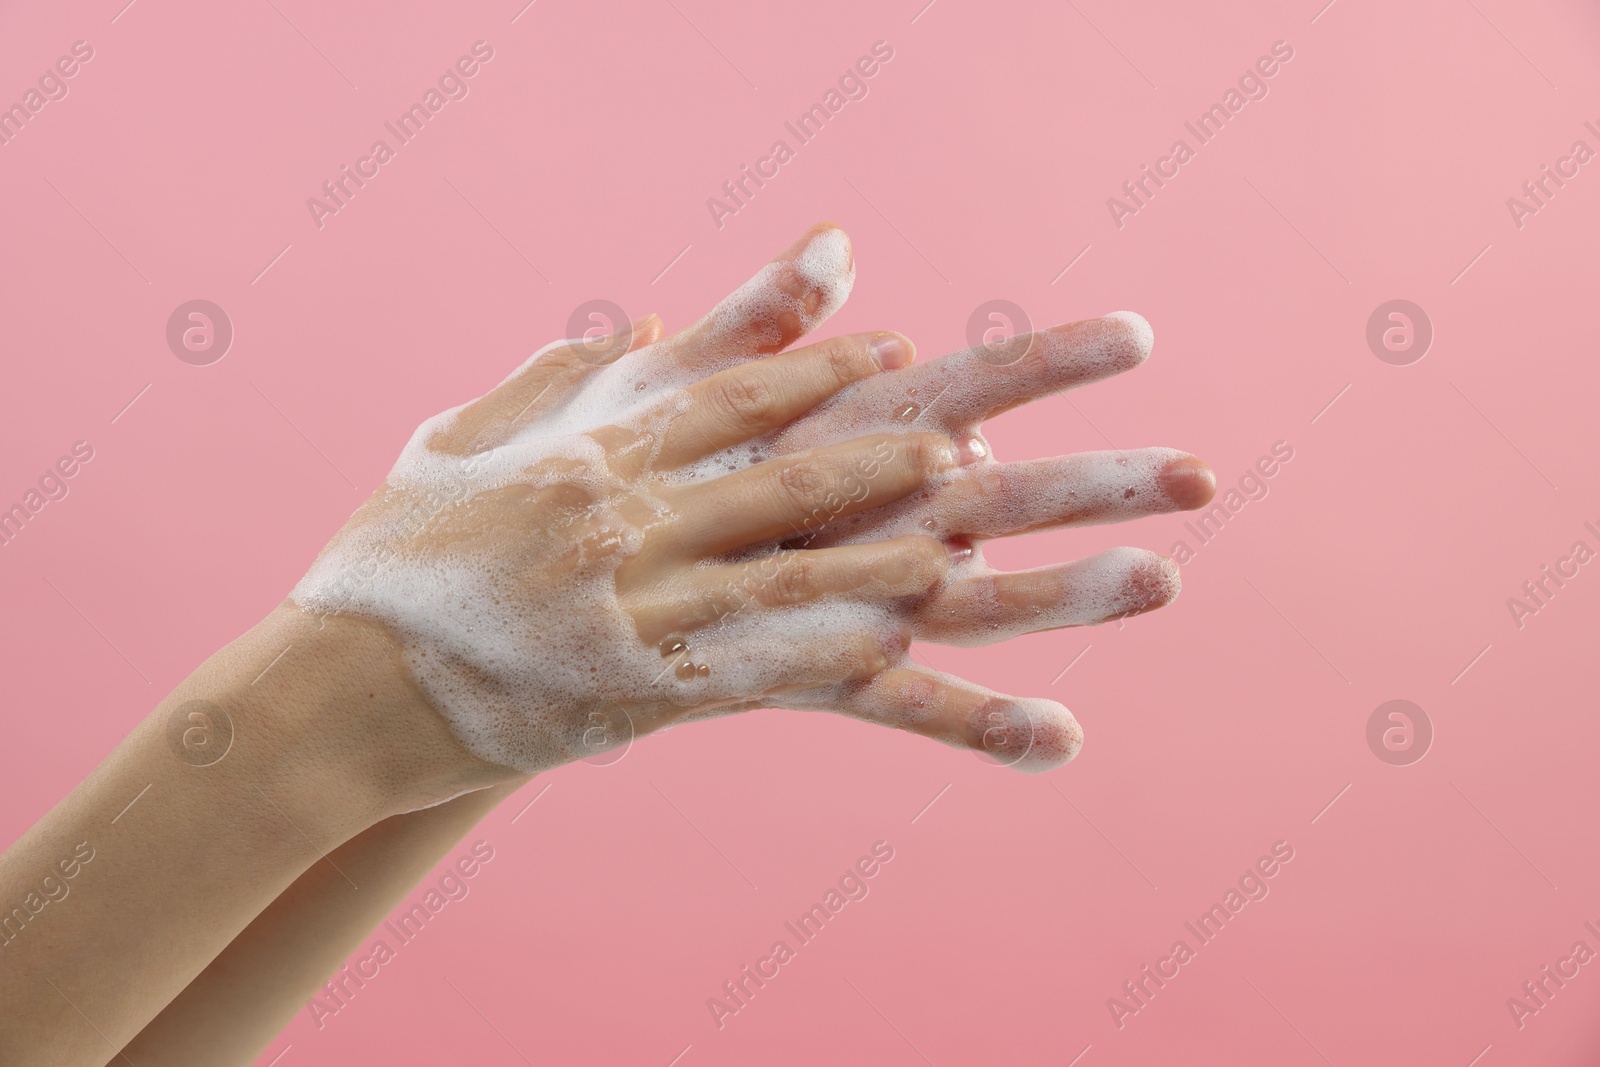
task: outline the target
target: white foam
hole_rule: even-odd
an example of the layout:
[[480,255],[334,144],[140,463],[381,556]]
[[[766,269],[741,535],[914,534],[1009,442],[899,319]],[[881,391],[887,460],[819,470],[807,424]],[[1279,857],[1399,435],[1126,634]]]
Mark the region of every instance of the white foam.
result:
[[1127,328],[1136,347],[1142,354],[1139,361],[1147,358],[1153,349],[1154,341],[1154,332],[1148,321],[1141,315],[1135,312],[1123,310],[1110,313],[1103,318],[1120,323]]

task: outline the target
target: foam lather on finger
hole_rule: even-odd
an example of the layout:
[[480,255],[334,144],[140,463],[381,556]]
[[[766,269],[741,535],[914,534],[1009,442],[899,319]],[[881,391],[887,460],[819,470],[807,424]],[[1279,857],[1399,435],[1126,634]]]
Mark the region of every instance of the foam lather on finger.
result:
[[998,708],[991,702],[979,708],[977,751],[992,761],[1024,773],[1039,774],[1063,765],[1075,758],[1083,743],[1083,732],[1076,720],[1065,707],[1056,702],[1040,698],[1001,698],[1005,706]]
[[577,390],[558,408],[524,433],[537,438],[585,432],[608,424],[649,427],[674,405],[672,395],[716,372],[750,359],[757,351],[811,331],[842,307],[852,290],[855,274],[850,242],[844,231],[830,227],[817,230],[795,256],[767,263],[684,336],[641,347],[588,375]]
[[1179,569],[1173,560],[1142,548],[1121,547],[1067,564],[1017,572],[994,571],[977,552],[953,565],[944,586],[925,599],[917,614],[918,636],[948,644],[972,646],[1006,641],[1025,634],[1062,627],[1092,625],[1145,612],[1173,601],[1181,590]]
[[695,348],[690,361],[704,369],[719,370],[761,352],[775,352],[819,327],[844,304],[856,279],[856,265],[845,230],[830,226],[809,233],[799,250],[770,262],[713,309],[687,334]]
[[[828,226],[813,233],[796,256],[767,263],[756,275],[714,308],[696,332],[712,360],[743,354],[731,349],[748,347],[769,348],[785,343],[818,327],[843,305],[851,292],[855,274],[850,242],[845,232]],[[788,330],[782,323],[789,316]]]
[[1013,407],[1109,378],[1137,367],[1150,357],[1155,337],[1148,321],[1133,312],[1120,311],[1104,317],[1053,327],[1018,336],[1000,348],[977,346],[855,383],[826,400],[807,417],[773,435],[774,451],[798,451],[828,440],[874,432],[936,429],[955,434],[973,434],[985,420]]
[[939,537],[999,538],[1049,527],[1105,524],[1178,509],[1169,490],[1167,469],[1189,457],[1187,453],[1171,448],[1147,448],[1138,450],[1085,452],[1051,459],[1006,463],[982,462],[963,466],[930,483],[928,493],[886,504],[855,523],[844,523],[817,541],[829,545],[917,533]]
[[[931,397],[944,391],[943,384],[931,380],[922,390],[930,391],[927,411],[954,428],[973,427],[999,409],[1125,373],[1144,363],[1153,351],[1154,333],[1148,321],[1133,311],[1118,311],[1104,317],[1036,331],[1026,336],[1026,343],[999,351],[1008,361],[995,363],[995,350],[983,348],[970,349],[949,360],[932,361],[919,372],[931,376],[942,371],[951,387],[942,402]],[[1012,352],[1020,354],[1013,362],[1008,359]]]
[[972,753],[987,762],[1029,773],[1041,773],[1074,759],[1084,739],[1080,725],[1063,705],[1047,699],[1010,697],[954,676],[921,668],[906,661],[864,683],[838,685],[782,695],[783,707],[830,711],[868,722],[920,735]]
[[1105,315],[1103,321],[1118,323],[1125,328],[1127,358],[1133,363],[1142,363],[1152,353],[1154,342],[1154,331],[1148,321],[1137,312],[1122,310]]

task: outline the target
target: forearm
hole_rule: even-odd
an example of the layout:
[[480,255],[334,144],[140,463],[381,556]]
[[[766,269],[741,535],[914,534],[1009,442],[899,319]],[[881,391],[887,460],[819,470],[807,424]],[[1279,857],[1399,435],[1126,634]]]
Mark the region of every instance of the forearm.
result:
[[460,781],[461,756],[442,724],[420,716],[386,635],[364,624],[333,619],[325,624],[286,606],[206,662],[147,717],[85,781],[0,858],[0,1003],[0,1063],[100,1063],[141,1029],[263,910],[314,863],[335,874],[323,855],[375,822],[435,792],[435,800],[474,783]]
[[250,1064],[404,896],[491,809],[526,780],[520,780],[469,794],[432,808],[388,818],[346,842],[328,855],[331,862],[314,864],[271,904],[122,1051],[139,1067],[227,1067]]

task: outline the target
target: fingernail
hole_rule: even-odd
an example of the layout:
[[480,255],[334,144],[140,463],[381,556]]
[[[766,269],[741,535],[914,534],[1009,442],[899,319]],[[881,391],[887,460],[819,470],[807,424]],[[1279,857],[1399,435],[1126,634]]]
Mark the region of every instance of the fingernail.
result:
[[1216,488],[1216,479],[1213,470],[1199,458],[1192,456],[1185,456],[1168,463],[1161,471],[1159,477],[1161,488],[1168,498],[1182,510],[1190,510],[1204,506],[1213,498]]
[[899,369],[910,364],[914,354],[912,347],[905,339],[895,334],[885,334],[874,339],[869,345],[869,354],[882,369],[889,370]]
[[973,464],[987,458],[990,454],[987,444],[981,438],[974,435],[964,435],[953,439],[957,454],[959,465],[964,466]]

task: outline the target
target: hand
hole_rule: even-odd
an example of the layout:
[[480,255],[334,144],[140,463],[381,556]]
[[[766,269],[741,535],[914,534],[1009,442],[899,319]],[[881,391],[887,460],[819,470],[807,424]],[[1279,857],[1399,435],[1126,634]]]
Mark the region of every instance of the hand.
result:
[[1204,503],[1214,486],[1205,464],[1172,450],[1090,454],[1024,464],[994,464],[977,430],[982,420],[1032,398],[1128,370],[1148,356],[1151,338],[1143,319],[1123,314],[1018,338],[1000,355],[979,349],[909,369],[911,345],[896,333],[853,335],[776,355],[840,307],[853,282],[853,259],[842,231],[817,227],[689,330],[664,341],[653,316],[604,341],[553,344],[479,401],[428,420],[413,437],[386,483],[331,543],[292,596],[305,611],[363,616],[391,631],[422,694],[477,760],[531,774],[678,721],[768,705],[832,710],[919,732],[1036,771],[1074,756],[1082,735],[1066,709],[1051,701],[1010,698],[913,665],[906,652],[913,638],[968,644],[1135,614],[1168,603],[1179,590],[1175,564],[1152,553],[1125,548],[1064,566],[1008,575],[991,572],[981,560],[981,539],[1053,526],[1112,521]]

